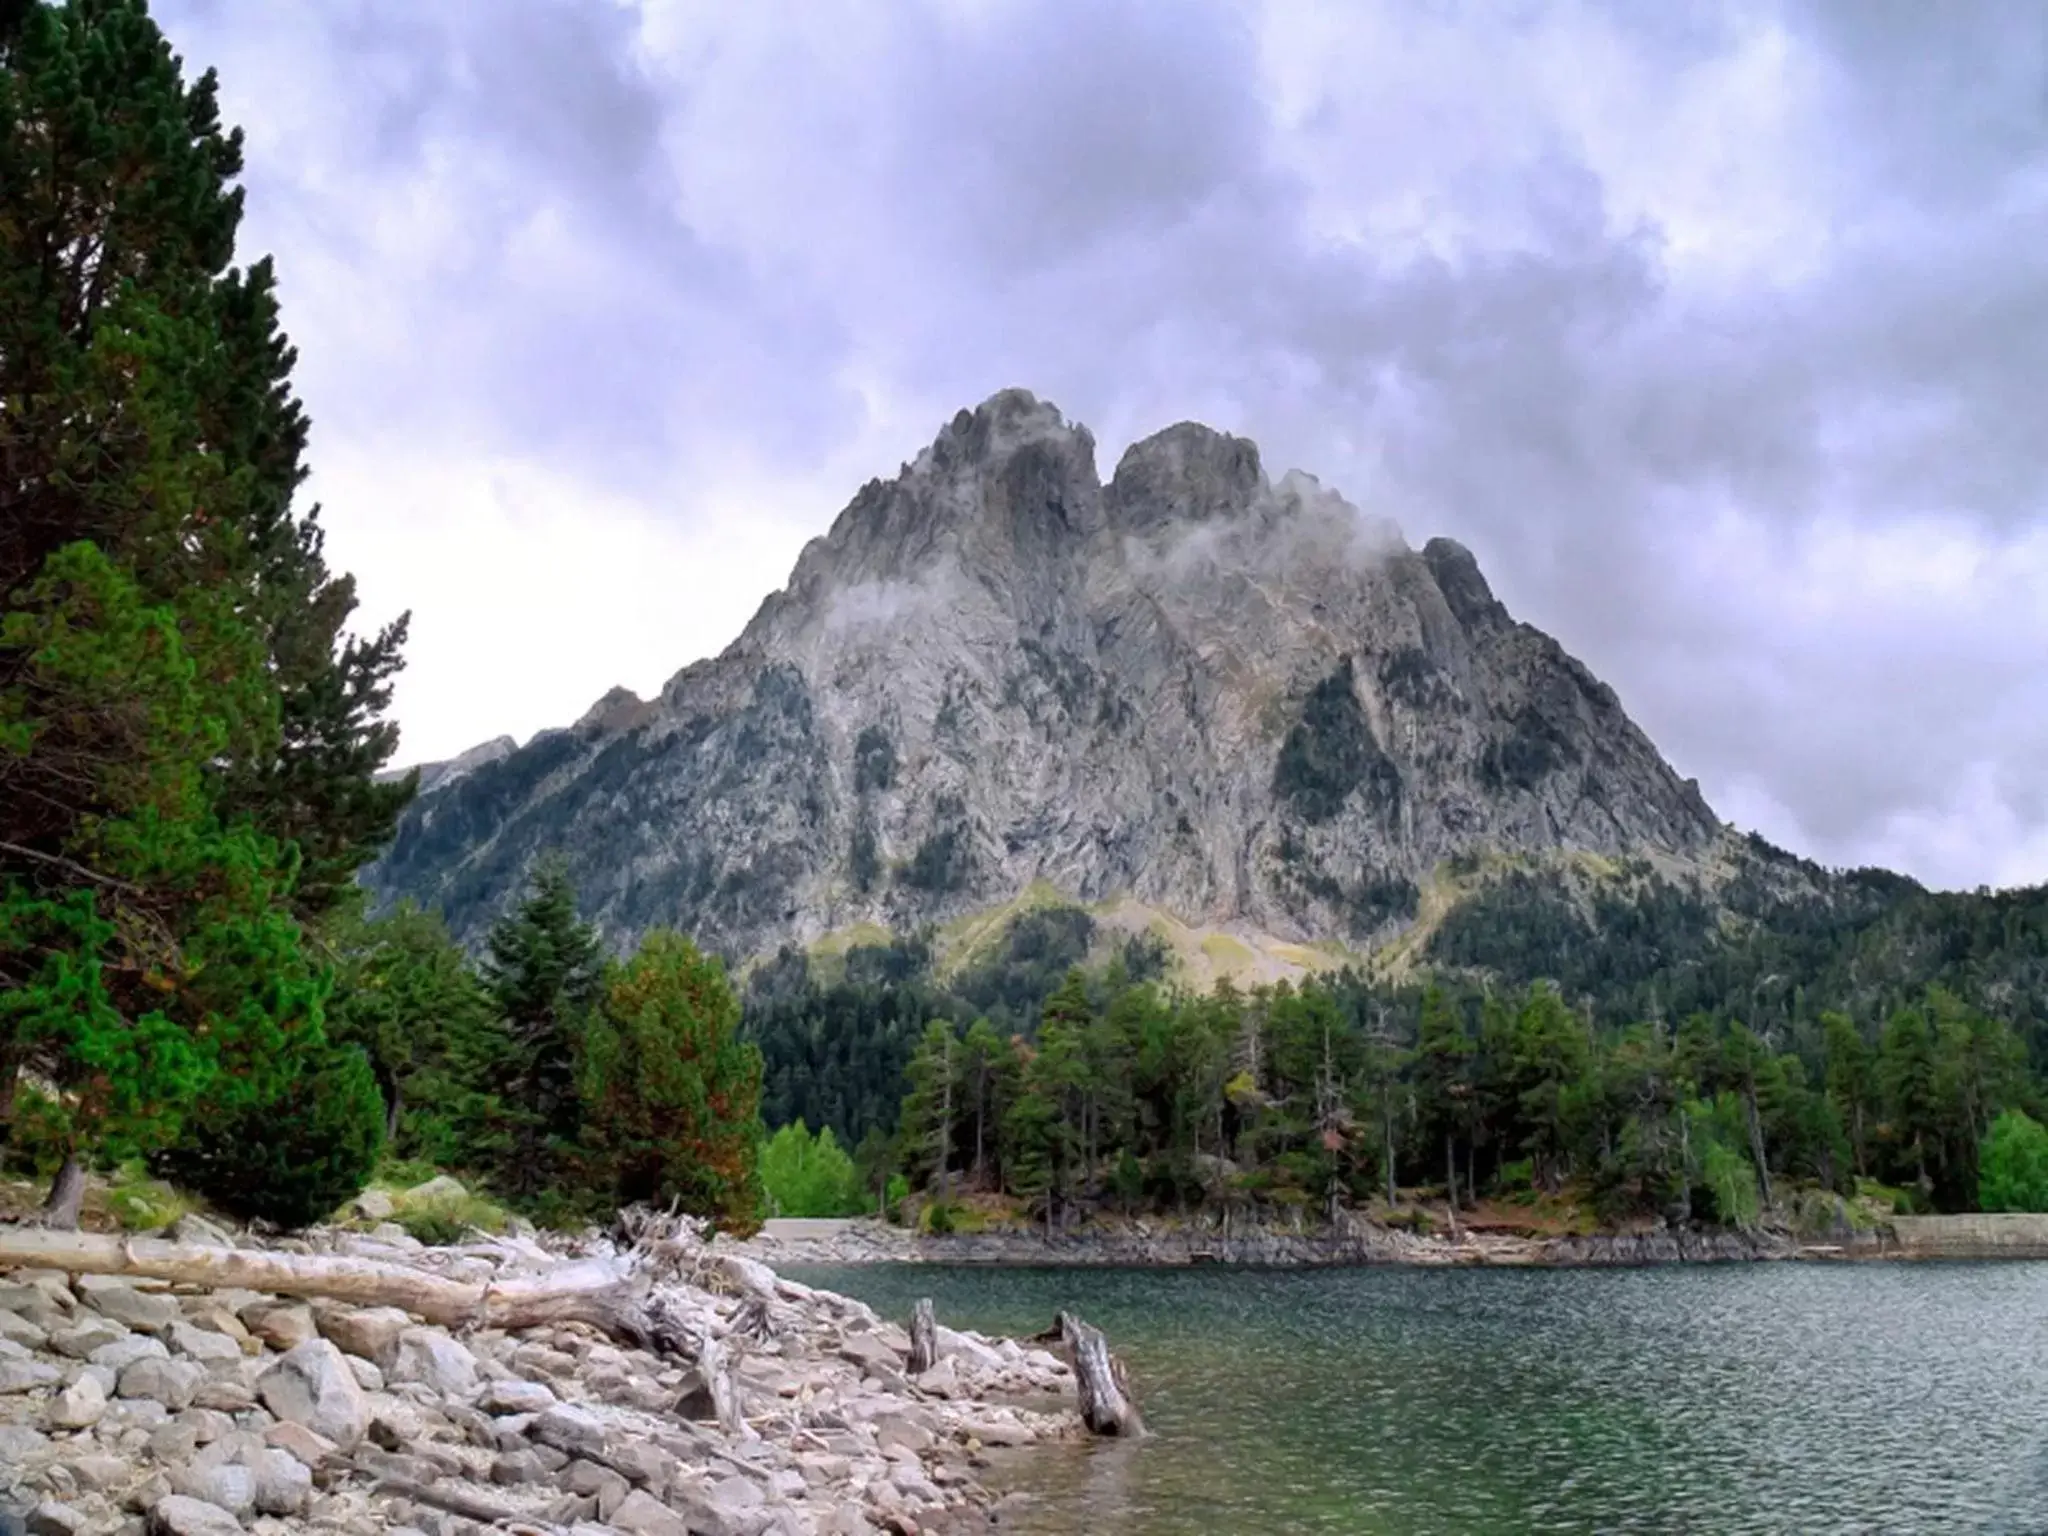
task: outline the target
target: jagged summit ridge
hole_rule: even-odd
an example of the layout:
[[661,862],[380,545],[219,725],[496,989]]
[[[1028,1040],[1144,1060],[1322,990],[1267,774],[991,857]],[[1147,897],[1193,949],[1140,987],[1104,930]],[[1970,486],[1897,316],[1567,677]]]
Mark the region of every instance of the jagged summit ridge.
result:
[[899,475],[864,486],[725,653],[682,669],[650,703],[610,694],[582,720],[422,796],[372,884],[443,905],[460,932],[488,920],[534,857],[551,847],[567,854],[595,914],[620,936],[668,922],[740,954],[866,922],[901,929],[998,903],[1041,881],[1085,902],[1127,895],[1192,922],[1237,924],[1298,940],[1371,941],[1407,922],[1430,871],[1460,853],[1571,850],[1694,858],[1720,830],[1694,787],[1675,776],[1604,686],[1550,638],[1508,616],[1467,549],[1441,538],[1413,551],[1395,528],[1295,470],[1269,481],[1254,443],[1187,422],[1132,444],[1104,485],[1090,432],[1023,390],[1007,390],[953,419]]

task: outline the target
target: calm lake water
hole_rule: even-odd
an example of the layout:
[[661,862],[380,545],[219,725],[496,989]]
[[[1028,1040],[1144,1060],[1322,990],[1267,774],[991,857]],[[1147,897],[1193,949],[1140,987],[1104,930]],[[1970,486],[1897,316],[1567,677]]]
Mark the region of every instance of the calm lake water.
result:
[[1554,1271],[990,1270],[912,1266],[791,1271],[793,1276],[856,1296],[904,1321],[916,1296],[934,1296],[942,1322],[999,1333],[1037,1332],[1064,1306],[1100,1325],[1127,1362],[1154,1437],[1141,1443],[1033,1452],[1015,1477],[1038,1497],[1008,1529],[1103,1536],[1263,1533],[1788,1532],[2048,1532],[2048,1264],[1857,1264]]

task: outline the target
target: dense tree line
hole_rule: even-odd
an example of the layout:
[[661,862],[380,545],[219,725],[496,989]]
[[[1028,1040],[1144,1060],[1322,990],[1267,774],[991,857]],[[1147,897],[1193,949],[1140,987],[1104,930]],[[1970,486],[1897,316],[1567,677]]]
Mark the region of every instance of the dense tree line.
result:
[[[904,1073],[931,1020],[986,1020],[1001,1033],[1035,1033],[1042,1004],[1070,970],[1086,961],[1097,945],[1097,926],[1088,912],[1067,905],[1029,908],[1009,919],[991,950],[944,979],[935,974],[930,939],[921,936],[852,946],[838,960],[816,959],[791,945],[754,969],[745,992],[744,1029],[765,1056],[764,1119],[776,1127],[798,1121],[832,1130],[843,1145],[855,1147],[877,1130],[894,1130],[904,1089]],[[1122,975],[1139,980],[1163,977],[1170,959],[1162,943],[1148,934],[1125,938],[1115,949]]]
[[1637,1215],[1743,1224],[1791,1206],[1793,1190],[1849,1193],[1876,1179],[1918,1208],[1972,1209],[1980,1197],[1980,1152],[2001,1114],[2035,1109],[2040,1095],[2012,1029],[1937,989],[1867,1026],[1841,1013],[1824,1014],[1809,1046],[1794,1046],[1725,1016],[1601,1029],[1545,981],[1511,991],[1443,987],[1391,990],[1349,978],[1195,996],[1073,971],[1045,1002],[1036,1037],[934,1020],[909,1065],[899,1144],[915,1180],[941,1197],[976,1188],[1022,1197],[1053,1222],[1082,1209],[1223,1206],[1327,1213],[1424,1185],[1457,1208],[1492,1195],[1575,1193],[1610,1220]]
[[341,939],[328,1027],[335,1038],[359,1049],[368,1063],[389,1155],[460,1172],[512,1205],[548,1221],[596,1216],[632,1202],[672,1203],[747,1229],[759,1216],[761,1055],[740,1036],[739,1004],[720,962],[673,933],[656,930],[624,960],[608,959],[593,928],[579,918],[567,873],[557,860],[538,866],[523,897],[489,931],[480,965],[456,946],[437,917],[406,907],[353,925]]

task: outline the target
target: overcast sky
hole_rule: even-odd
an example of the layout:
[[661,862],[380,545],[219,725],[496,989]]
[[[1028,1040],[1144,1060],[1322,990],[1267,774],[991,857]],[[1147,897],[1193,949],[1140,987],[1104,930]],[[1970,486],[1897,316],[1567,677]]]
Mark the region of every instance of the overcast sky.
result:
[[276,253],[333,556],[358,575],[369,616],[415,613],[399,703],[407,761],[571,720],[615,682],[647,694],[684,663],[722,647],[867,477],[893,474],[957,408],[1023,384],[1095,429],[1105,473],[1130,439],[1190,416],[1260,441],[1271,473],[1298,464],[1421,540],[1445,532],[1472,545],[1502,599],[1585,659],[1724,816],[1827,863],[1885,863],[1944,886],[2048,880],[2048,8],[2037,0],[1686,5],[1679,0],[1210,4],[1203,0],[786,0],[158,0],[157,13],[190,63],[220,67],[227,115],[248,131],[246,254]]

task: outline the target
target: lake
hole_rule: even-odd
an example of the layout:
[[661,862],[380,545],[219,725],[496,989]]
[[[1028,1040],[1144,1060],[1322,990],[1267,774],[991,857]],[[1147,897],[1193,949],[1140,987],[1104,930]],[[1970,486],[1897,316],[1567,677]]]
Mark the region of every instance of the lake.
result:
[[1621,1270],[1207,1270],[977,1269],[911,1265],[791,1270],[792,1277],[853,1295],[902,1321],[919,1295],[934,1297],[942,1323],[997,1333],[1036,1333],[1064,1307],[1101,1326],[1127,1363],[1154,1437],[1140,1443],[1036,1450],[1007,1474],[1036,1497],[1006,1529],[1099,1536],[1234,1536],[1238,1533],[1731,1532],[2048,1532],[2048,1263],[1999,1264],[1772,1264]]

